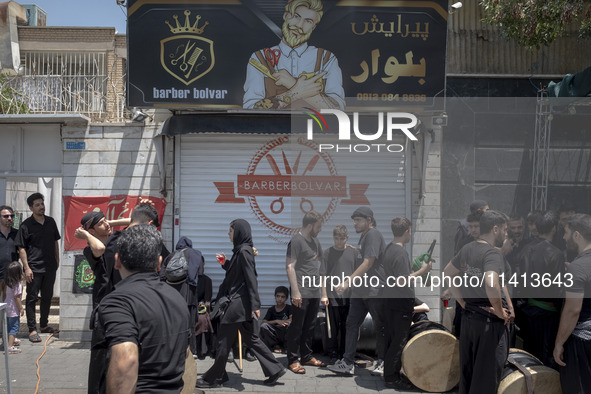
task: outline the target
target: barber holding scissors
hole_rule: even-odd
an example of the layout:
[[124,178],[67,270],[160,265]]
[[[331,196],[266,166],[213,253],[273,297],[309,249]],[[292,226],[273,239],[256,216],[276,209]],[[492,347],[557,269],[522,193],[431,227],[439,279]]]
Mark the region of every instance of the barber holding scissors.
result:
[[243,107],[249,109],[282,109],[307,107],[345,109],[344,91],[342,85],[342,74],[336,58],[330,51],[307,44],[308,39],[323,15],[323,5],[321,0],[288,0],[283,17],[282,40],[278,45],[256,51],[252,54],[247,67],[247,75],[244,87]]

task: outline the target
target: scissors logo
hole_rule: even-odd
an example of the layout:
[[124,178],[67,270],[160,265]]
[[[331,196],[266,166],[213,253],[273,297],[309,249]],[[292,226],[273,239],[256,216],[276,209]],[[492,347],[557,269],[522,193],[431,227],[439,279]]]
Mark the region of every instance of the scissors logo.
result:
[[161,45],[160,57],[162,66],[168,73],[188,86],[189,85],[205,75],[214,67],[215,59],[213,45],[213,41],[201,36],[209,22],[207,21],[199,27],[197,26],[202,16],[196,15],[194,24],[191,24],[190,17],[191,11],[185,9],[185,23],[182,27],[180,23],[177,15],[172,15],[176,22],[176,27],[165,21],[173,35],[160,41]]
[[215,203],[243,203],[247,200],[254,214],[268,229],[280,234],[289,236],[299,229],[292,222],[292,217],[298,217],[312,210],[320,212],[326,221],[330,218],[339,204],[367,205],[369,202],[364,194],[369,184],[347,184],[347,177],[338,175],[335,163],[330,155],[325,152],[319,152],[317,143],[299,137],[282,136],[269,141],[259,149],[250,162],[245,175],[237,175],[237,182],[213,182],[220,193]]

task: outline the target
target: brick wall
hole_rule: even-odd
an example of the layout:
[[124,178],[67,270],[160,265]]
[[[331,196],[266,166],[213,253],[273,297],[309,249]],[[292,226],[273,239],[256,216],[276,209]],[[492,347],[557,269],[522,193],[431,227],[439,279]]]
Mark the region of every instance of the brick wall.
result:
[[19,41],[37,41],[60,42],[101,42],[99,41],[114,42],[116,29],[112,28],[63,27],[58,27],[48,26],[44,27],[18,26]]
[[[63,143],[85,141],[86,149],[82,151],[63,151],[63,196],[100,196],[122,194],[162,197],[159,191],[161,179],[155,144],[152,138],[157,132],[156,127],[150,125],[145,127],[132,124],[119,125],[93,124],[88,130],[75,127],[63,127],[62,132]],[[72,283],[75,255],[81,252],[63,252],[60,309],[60,339],[74,341],[90,341],[90,333],[88,327],[92,301],[90,294],[72,294]],[[168,203],[162,222],[162,234],[167,248],[172,251],[172,193],[173,157],[172,144],[167,144],[169,152],[166,173],[167,177]]]

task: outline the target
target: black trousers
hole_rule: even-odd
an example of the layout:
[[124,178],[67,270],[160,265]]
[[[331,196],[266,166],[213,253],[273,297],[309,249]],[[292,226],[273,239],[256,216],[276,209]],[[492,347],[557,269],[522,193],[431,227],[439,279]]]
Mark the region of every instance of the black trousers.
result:
[[303,298],[301,307],[299,308],[292,305],[292,320],[287,333],[287,351],[288,365],[300,360],[304,363],[312,358],[312,342],[314,337],[314,333],[319,305],[319,298]]
[[349,311],[346,324],[346,337],[345,351],[343,357],[348,363],[354,363],[359,334],[359,330],[363,323],[368,312],[369,312],[373,320],[376,337],[377,348],[376,351],[378,359],[383,360],[385,356],[385,351],[386,347],[385,343],[384,322],[384,307],[385,303],[384,299],[378,298],[351,298]]
[[193,355],[197,355],[197,347],[195,331],[197,311],[197,305],[190,305],[188,306],[190,314],[189,325],[189,333],[190,331],[189,344],[190,350]]
[[230,349],[238,337],[238,330],[240,330],[243,341],[257,358],[266,377],[280,372],[284,367],[275,357],[254,331],[253,320],[241,322],[228,324],[222,324],[218,325],[216,354],[215,361],[211,368],[203,374],[202,379],[210,383],[217,381],[225,382],[228,378],[226,370],[226,365]]
[[[327,338],[327,347],[326,351],[330,356],[337,355],[341,358],[345,352],[346,340],[346,323],[349,310],[349,305],[342,306],[334,305],[335,306],[329,304],[327,308],[329,309],[329,319],[331,327],[331,338]],[[339,333],[340,335],[340,341],[339,338]]]
[[564,346],[564,357],[563,361],[566,363],[566,367],[560,367],[560,377],[562,392],[566,394],[588,394],[591,389],[591,341],[585,341],[577,337],[570,335]]
[[464,310],[461,306],[459,302],[455,301],[455,313],[452,325],[453,325],[453,331],[454,335],[458,338],[460,338],[461,334],[461,323],[463,311]]
[[384,380],[387,382],[393,382],[400,379],[401,361],[402,352],[407,341],[408,333],[410,329],[412,321],[412,311],[405,311],[395,310],[387,308],[384,311],[386,343],[386,349],[384,359]]
[[28,329],[30,333],[37,330],[35,310],[39,292],[41,292],[40,313],[40,327],[47,327],[52,297],[53,297],[53,289],[57,271],[53,270],[45,273],[33,273],[33,279],[31,283],[27,283],[26,289],[27,293],[25,303],[25,307]]
[[277,345],[284,348],[286,344],[286,337],[289,326],[278,326],[273,324],[267,323],[262,323],[260,330],[260,338],[270,350]]
[[106,373],[107,367],[108,349],[106,341],[104,327],[98,322],[96,309],[91,313],[90,328],[92,330],[90,356],[88,375],[88,385],[87,390],[88,394],[97,394],[106,392]]
[[560,318],[560,312],[550,312],[534,306],[528,306],[524,310],[527,315],[529,331],[528,335],[524,339],[524,349],[540,359],[546,366],[557,369],[559,369],[553,358],[553,350],[555,341],[559,326]]
[[507,360],[509,348],[508,343],[508,329],[501,320],[483,315],[479,313],[464,309],[462,316],[462,325],[460,341],[460,363],[461,373],[459,389],[459,394],[496,394],[506,360]]

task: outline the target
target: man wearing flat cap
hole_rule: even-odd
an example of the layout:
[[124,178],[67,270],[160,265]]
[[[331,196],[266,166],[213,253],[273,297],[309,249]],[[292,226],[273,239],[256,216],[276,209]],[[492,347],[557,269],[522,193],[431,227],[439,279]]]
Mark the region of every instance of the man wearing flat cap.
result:
[[352,287],[349,312],[346,324],[346,332],[345,351],[342,359],[327,368],[331,371],[348,375],[354,375],[354,364],[359,330],[368,312],[371,314],[376,332],[378,360],[372,374],[379,376],[383,374],[383,364],[385,348],[384,325],[381,296],[385,282],[385,274],[381,259],[383,253],[385,249],[385,242],[383,236],[376,228],[376,222],[373,211],[368,207],[358,207],[351,216],[356,232],[361,234],[358,246],[359,255],[355,265],[355,270],[351,276],[351,283],[356,284],[355,278],[362,279],[366,274],[368,278],[377,278],[377,283],[368,279],[368,283],[361,286],[353,286],[346,282],[335,290],[341,295],[348,287]]
[[105,246],[108,238],[111,233],[111,227],[109,222],[107,221],[103,212],[99,210],[90,212],[84,215],[81,221],[81,226],[75,231],[75,237],[86,241],[88,245],[83,251],[84,255],[95,275],[95,282],[93,288],[93,311],[100,301],[108,292],[106,288],[109,279],[105,276],[106,272],[103,255],[105,250]]

